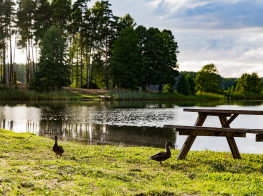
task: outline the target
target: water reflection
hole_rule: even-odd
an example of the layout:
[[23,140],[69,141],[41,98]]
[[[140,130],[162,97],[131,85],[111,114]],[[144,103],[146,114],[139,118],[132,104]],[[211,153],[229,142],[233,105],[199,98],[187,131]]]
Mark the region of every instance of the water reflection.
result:
[[[174,130],[155,127],[154,122],[163,111],[151,112],[157,108],[163,108],[162,104],[155,103],[149,104],[146,102],[142,102],[138,103],[130,102],[125,103],[123,102],[118,103],[114,102],[110,103],[94,102],[39,102],[20,103],[16,104],[11,102],[12,103],[0,103],[0,110],[1,128],[12,130],[18,132],[30,132],[42,136],[53,138],[54,135],[58,135],[62,140],[67,140],[79,142],[87,144],[105,144],[137,146],[146,146],[163,147],[165,142],[168,141],[176,142],[176,135]],[[147,119],[149,119],[148,123],[149,127],[145,127]]]
[[[179,136],[174,130],[162,128],[164,124],[170,124],[193,125],[197,117],[196,113],[183,112],[183,107],[207,107],[225,109],[250,109],[263,110],[262,106],[263,101],[223,101],[201,101],[197,102],[193,101],[163,102],[21,102],[17,103],[11,102],[0,102],[0,127],[6,129],[18,132],[30,132],[42,136],[52,138],[57,134],[61,140],[73,141],[91,145],[95,144],[102,145],[106,144],[136,146],[150,146],[163,148],[166,141],[170,141],[175,144],[176,148],[181,148],[185,140],[185,136]],[[202,149],[230,151],[228,146],[225,142],[225,138],[218,139],[214,137],[209,140],[207,138],[198,137],[191,150],[204,150]],[[250,116],[245,118],[239,117],[233,122],[233,126],[248,128],[258,128],[263,127],[261,116]],[[245,142],[250,145],[252,150],[247,152],[254,152],[259,153],[258,149],[261,144],[254,142],[254,134],[253,137],[247,137]],[[218,119],[211,118],[204,126],[220,126]],[[237,143],[245,141],[237,139]],[[247,146],[243,144],[245,150],[247,150]]]

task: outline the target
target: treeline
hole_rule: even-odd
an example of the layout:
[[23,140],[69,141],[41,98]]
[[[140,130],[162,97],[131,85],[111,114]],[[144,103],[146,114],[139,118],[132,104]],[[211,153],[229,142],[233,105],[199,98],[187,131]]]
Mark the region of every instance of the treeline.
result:
[[[161,85],[168,82],[178,74],[177,69],[178,68],[176,54],[178,53],[177,46],[171,31],[167,30],[160,31],[156,28],[147,29],[141,25],[135,28],[136,24],[133,18],[128,14],[123,17],[115,16],[110,8],[111,5],[108,0],[102,1],[97,1],[92,7],[88,7],[89,0],[77,0],[72,5],[70,0],[55,0],[51,1],[45,0],[20,0],[16,1],[10,0],[0,0],[0,75],[1,83],[12,83],[15,66],[14,60],[16,48],[23,49],[27,60],[26,65],[26,79],[25,83],[29,83],[32,78],[46,75],[36,73],[42,70],[48,71],[46,66],[48,63],[43,57],[41,62],[41,55],[49,56],[48,51],[44,48],[44,41],[48,45],[46,33],[53,28],[53,32],[49,31],[49,35],[57,31],[54,27],[60,30],[61,39],[56,33],[56,38],[62,41],[65,46],[65,50],[57,52],[63,62],[58,70],[69,69],[70,74],[69,78],[73,87],[99,88],[108,88],[113,86],[134,88],[133,85],[127,86],[126,81],[120,81],[118,76],[126,75],[130,75],[134,84],[144,87],[151,83]],[[134,67],[125,66],[126,73],[116,71],[119,65],[126,65],[127,62]],[[56,62],[55,52],[52,58]],[[46,79],[53,81],[54,77]],[[51,44],[56,40],[49,40]],[[108,66],[110,69],[110,76],[108,73]],[[127,52],[127,57],[122,49]],[[34,85],[40,80],[35,80]],[[135,77],[139,77],[134,80],[133,73]],[[126,62],[122,61],[126,57]],[[18,80],[23,81],[18,76]],[[54,65],[58,65],[57,61]]]
[[253,73],[251,74],[245,73],[239,78],[223,78],[219,73],[215,65],[213,64],[209,64],[202,67],[202,69],[198,72],[180,72],[179,76],[178,76],[176,85],[170,89],[168,84],[164,88],[165,91],[168,92],[174,91],[174,88],[179,93],[185,95],[194,94],[198,91],[201,92],[223,94],[230,96],[236,94],[242,94],[250,96],[262,94],[263,80],[259,77],[257,73]]

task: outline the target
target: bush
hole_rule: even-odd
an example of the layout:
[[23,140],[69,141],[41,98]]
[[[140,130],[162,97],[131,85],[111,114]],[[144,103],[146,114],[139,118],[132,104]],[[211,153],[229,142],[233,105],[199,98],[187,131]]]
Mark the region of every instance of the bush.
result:
[[[99,87],[97,86],[98,85],[92,82],[91,84],[90,82],[89,88],[92,89],[99,89]],[[87,88],[87,83],[86,83],[82,85],[82,88]]]
[[164,87],[164,92],[167,93],[174,93],[175,92],[173,88],[173,84],[169,83],[167,83]]

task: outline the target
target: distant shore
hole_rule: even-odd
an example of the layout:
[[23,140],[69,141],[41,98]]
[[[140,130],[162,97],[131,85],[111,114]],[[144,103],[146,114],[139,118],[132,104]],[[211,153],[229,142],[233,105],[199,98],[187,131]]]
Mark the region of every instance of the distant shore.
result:
[[1,92],[0,96],[0,100],[31,100],[35,101],[50,100],[63,100],[86,101],[99,100],[114,101],[112,100],[119,101],[208,101],[229,99],[230,100],[263,100],[263,94],[257,95],[251,95],[236,94],[234,93],[221,95],[223,94],[207,93],[197,93],[194,95],[184,95],[177,93],[175,93],[143,92],[127,90],[119,90],[113,89],[109,90],[97,89],[89,89],[81,88],[63,87],[63,91],[45,92],[41,93],[27,89],[27,85],[23,84],[13,85],[5,85],[1,84],[0,87]]

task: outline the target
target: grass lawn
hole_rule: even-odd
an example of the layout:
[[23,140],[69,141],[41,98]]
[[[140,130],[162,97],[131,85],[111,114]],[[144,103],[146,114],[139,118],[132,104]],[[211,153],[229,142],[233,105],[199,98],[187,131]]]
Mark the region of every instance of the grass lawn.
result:
[[67,87],[62,88],[67,91],[68,91],[76,96],[80,99],[97,99],[99,95],[100,96],[104,96],[108,94],[108,90],[98,89],[91,89],[77,88]]
[[0,194],[7,195],[93,195],[195,195],[263,195],[263,176],[260,170],[262,163],[263,155],[251,154],[242,154],[242,160],[233,160],[231,153],[204,151],[199,152],[193,151],[189,153],[186,160],[182,161],[175,160],[179,150],[172,150],[172,157],[161,165],[157,162],[146,158],[164,149],[145,147],[99,146],[92,146],[60,141],[57,142],[64,147],[65,151],[61,159],[57,159],[52,149],[54,141],[50,139],[40,137],[27,133],[16,133],[0,129]]

